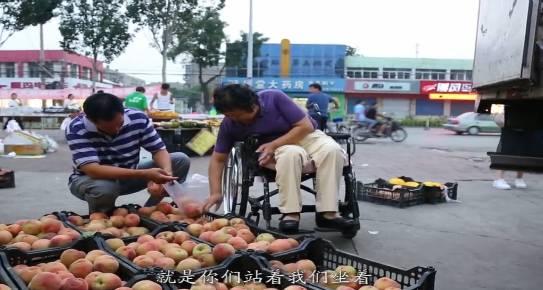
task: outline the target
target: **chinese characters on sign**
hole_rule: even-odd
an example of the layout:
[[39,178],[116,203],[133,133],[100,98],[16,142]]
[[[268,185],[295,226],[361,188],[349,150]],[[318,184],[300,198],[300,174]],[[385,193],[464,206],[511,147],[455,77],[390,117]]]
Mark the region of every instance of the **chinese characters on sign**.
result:
[[252,283],[264,283],[269,285],[300,284],[312,283],[317,284],[321,283],[330,284],[344,284],[354,282],[360,285],[370,285],[372,276],[368,274],[366,269],[357,273],[356,276],[349,276],[347,272],[342,272],[326,271],[322,272],[314,271],[310,273],[306,273],[299,271],[286,275],[276,269],[267,274],[260,271],[253,271],[239,272],[227,270],[221,275],[212,271],[206,270],[197,280],[189,269],[182,272],[176,272],[169,270],[164,270],[156,274],[156,281],[165,284],[189,284],[193,285],[198,283],[212,284],[221,281],[235,284]]
[[223,81],[224,84],[242,84],[250,86],[257,90],[270,89],[278,89],[286,91],[307,91],[310,84],[317,83],[321,85],[324,91],[344,91],[344,81],[340,79],[308,79],[310,78],[303,79],[293,78],[289,79],[273,78],[257,78],[250,80],[251,79],[235,78],[225,78]]
[[421,91],[423,94],[440,93],[472,93],[472,83],[460,82],[437,82],[421,81]]

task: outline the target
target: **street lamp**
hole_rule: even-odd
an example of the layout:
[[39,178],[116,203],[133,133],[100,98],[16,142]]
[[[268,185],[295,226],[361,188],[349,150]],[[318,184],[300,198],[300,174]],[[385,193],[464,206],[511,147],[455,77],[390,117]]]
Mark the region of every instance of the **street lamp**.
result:
[[248,41],[248,45],[247,66],[247,79],[252,80],[253,76],[253,29],[252,24],[253,10],[253,1],[249,0],[249,24]]

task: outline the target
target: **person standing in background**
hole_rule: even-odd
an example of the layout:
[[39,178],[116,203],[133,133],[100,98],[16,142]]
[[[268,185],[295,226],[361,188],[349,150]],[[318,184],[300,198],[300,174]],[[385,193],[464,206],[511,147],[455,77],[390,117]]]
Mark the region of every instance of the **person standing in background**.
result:
[[19,99],[17,94],[16,93],[12,93],[8,102],[8,108],[14,108],[21,107],[23,105],[21,100]]
[[125,108],[127,108],[140,111],[145,113],[149,116],[149,111],[148,107],[147,98],[144,94],[145,92],[145,88],[140,86],[136,87],[136,91],[128,95],[124,100],[124,104]]
[[79,110],[80,108],[80,106],[78,102],[74,100],[74,95],[70,93],[69,95],[68,93],[67,99],[64,103],[64,108],[68,110]]
[[154,95],[150,105],[151,108],[154,108],[154,104],[156,101],[157,105],[158,106],[156,106],[159,111],[172,111],[172,105],[174,104],[174,100],[169,89],[170,89],[170,85],[166,83],[161,84],[161,88],[160,92]]
[[318,122],[319,130],[325,130],[326,126],[329,116],[329,103],[334,103],[335,107],[339,109],[339,103],[334,98],[329,95],[322,92],[322,88],[320,84],[316,83],[313,83],[309,85],[310,96],[309,94],[307,101],[306,106],[311,117]]

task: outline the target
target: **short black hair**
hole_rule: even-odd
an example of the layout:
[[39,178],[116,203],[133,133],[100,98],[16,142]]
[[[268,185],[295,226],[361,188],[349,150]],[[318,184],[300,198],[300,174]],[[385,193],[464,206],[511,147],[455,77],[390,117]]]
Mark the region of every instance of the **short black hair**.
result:
[[74,95],[70,93],[71,94],[68,94],[67,98],[73,97]]
[[165,90],[169,90],[170,89],[170,85],[168,83],[164,83],[161,85],[161,89]]
[[248,86],[236,84],[232,84],[224,86],[215,89],[213,96],[215,109],[220,113],[230,112],[236,110],[241,110],[249,112],[253,110],[253,106],[258,104],[258,95],[250,88]]
[[137,86],[139,87],[136,87],[136,91],[138,92],[145,93],[145,88],[141,86]]
[[83,104],[83,109],[86,115],[90,120],[94,122],[99,121],[109,121],[113,120],[115,116],[119,113],[124,114],[124,109],[122,101],[114,95],[106,93],[97,93],[87,98]]
[[309,85],[309,87],[314,88],[320,91],[322,91],[322,86],[320,84],[316,83],[313,83]]
[[98,94],[104,93],[104,91],[103,90],[99,90],[95,93]]

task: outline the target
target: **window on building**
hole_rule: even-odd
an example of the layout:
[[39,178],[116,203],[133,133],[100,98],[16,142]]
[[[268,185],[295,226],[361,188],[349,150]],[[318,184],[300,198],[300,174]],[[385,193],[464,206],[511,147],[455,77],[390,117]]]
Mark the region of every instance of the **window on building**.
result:
[[362,72],[358,71],[355,71],[354,73],[354,77],[357,78],[361,78],[362,76]]
[[468,70],[467,72],[466,70],[466,80],[470,80],[471,82],[472,78],[472,70]]
[[325,62],[325,66],[328,67],[332,67],[332,65],[333,61],[331,60],[326,60]]
[[293,59],[292,64],[294,66],[298,66],[299,64],[299,59]]
[[78,66],[75,64],[71,64],[70,67],[70,77],[73,78],[78,78]]
[[11,78],[15,77],[15,63],[1,63],[0,66],[0,77],[6,77]]
[[446,70],[442,70],[422,69],[416,69],[415,76],[416,79],[429,80],[444,80],[446,77]]
[[280,65],[279,64],[279,60],[277,59],[272,59],[271,61],[271,65],[274,66]]
[[349,78],[353,78],[354,76],[354,72],[352,71],[347,71],[347,77]]
[[383,78],[386,79],[409,79],[411,70],[410,69],[398,68],[384,68],[383,71]]
[[40,71],[39,64],[35,62],[31,62],[27,64],[29,65],[28,66],[27,70],[28,74],[28,77],[35,78],[39,78],[40,76]]
[[322,61],[320,60],[314,60],[313,62],[313,66],[316,67],[321,67],[322,65]]

